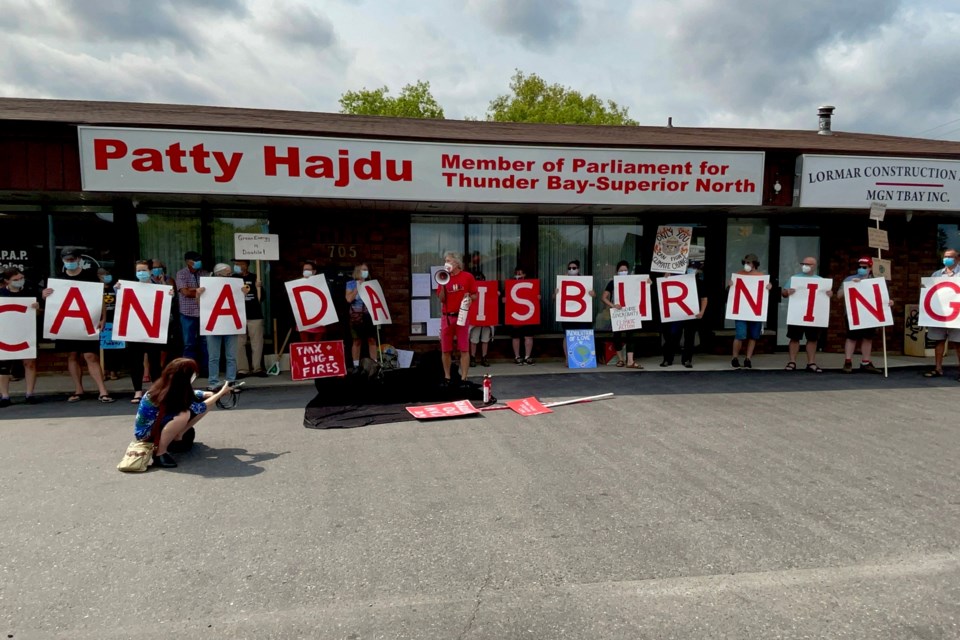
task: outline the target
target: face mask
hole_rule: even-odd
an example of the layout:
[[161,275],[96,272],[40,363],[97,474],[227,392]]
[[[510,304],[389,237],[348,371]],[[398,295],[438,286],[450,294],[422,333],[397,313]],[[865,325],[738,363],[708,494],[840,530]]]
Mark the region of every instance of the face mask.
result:
[[314,271],[306,269],[302,271],[303,277],[308,278],[314,275]]
[[143,270],[139,270],[135,273],[137,280],[142,282],[147,281],[150,277],[150,272]]
[[579,269],[577,268],[569,268],[568,271],[568,275],[577,275],[579,271]]
[[518,280],[522,280],[524,277],[524,275],[522,274],[514,274],[514,279]]
[[686,274],[691,275],[695,275],[697,271],[697,269],[692,267],[688,267],[686,270]]
[[752,271],[753,269],[753,265],[748,263],[743,265],[743,270],[748,273]]
[[202,267],[202,261],[200,260],[195,260],[193,266],[194,270],[200,270]]
[[13,290],[18,290],[22,288],[25,284],[25,279],[21,279],[19,280],[10,280],[8,283],[8,287]]
[[197,378],[197,374],[195,372],[191,377],[190,383],[193,384],[194,382]]
[[74,270],[76,270],[79,266],[79,262],[74,261],[72,262],[64,262],[64,268],[69,271]]
[[452,273],[453,269],[453,265],[450,263],[445,263],[443,269],[448,273]]
[[869,269],[865,267],[859,267],[857,271],[858,275],[862,277],[865,276],[869,275]]
[[154,277],[161,277],[163,274],[163,269],[161,268],[153,268],[151,272]]
[[621,270],[617,272],[617,275],[623,276],[628,275],[629,272],[626,270]]
[[803,273],[807,273],[805,274],[811,273],[813,269],[812,266],[808,265],[802,265],[801,269]]
[[955,263],[955,259],[952,257],[945,257],[944,259],[943,257],[943,262],[944,266],[949,267],[953,267]]
[[103,276],[103,282],[106,284],[110,284],[112,281],[112,276],[110,275],[107,275]]
[[369,277],[369,271],[365,270],[362,270],[361,272],[361,276],[364,280],[365,279]]
[[240,266],[238,265],[234,265],[233,268],[233,273],[237,274],[241,274],[242,272],[242,270]]

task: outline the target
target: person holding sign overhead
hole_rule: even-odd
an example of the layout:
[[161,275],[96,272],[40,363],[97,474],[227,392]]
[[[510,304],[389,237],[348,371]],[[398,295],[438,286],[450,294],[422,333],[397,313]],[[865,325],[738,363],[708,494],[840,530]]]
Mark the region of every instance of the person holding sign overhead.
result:
[[436,291],[441,303],[441,316],[440,337],[444,377],[443,386],[450,385],[453,346],[455,338],[460,355],[460,376],[462,383],[467,381],[470,361],[469,352],[469,326],[465,321],[462,325],[458,321],[461,310],[468,309],[470,304],[477,298],[478,293],[476,281],[471,274],[463,270],[462,258],[458,252],[448,251],[444,255],[444,264],[443,269],[449,276],[443,284],[438,283]]
[[[69,396],[67,401],[73,403],[83,399],[84,392],[78,354],[81,354],[86,364],[88,372],[98,388],[98,395],[100,403],[110,403],[115,402],[105,387],[102,370],[99,361],[99,335],[90,339],[78,340],[56,340],[56,351],[67,353],[68,372],[75,386],[73,394]],[[95,271],[83,267],[80,250],[73,247],[64,247],[61,252],[63,270],[57,277],[64,280],[80,282],[101,283]],[[55,291],[49,287],[42,291],[43,300],[49,298]],[[97,330],[103,325],[104,320],[102,312]]]
[[[789,341],[788,350],[790,360],[784,368],[788,371],[794,371],[797,367],[796,362],[800,346],[800,340],[806,339],[805,349],[807,358],[806,370],[815,373],[822,373],[822,369],[816,364],[816,354],[818,338],[821,330],[819,327],[792,325],[787,325],[786,335]],[[807,278],[817,278],[817,259],[809,255],[801,261],[801,272],[794,275],[790,278],[781,292],[782,298],[788,298],[797,293],[797,289],[802,287],[802,279]],[[832,290],[826,289],[822,292],[828,297],[832,296]]]
[[[744,341],[746,341],[746,350],[743,368],[752,369],[751,359],[755,349],[756,341],[760,338],[762,330],[762,321],[735,320],[735,337],[733,342],[731,366],[736,369],[741,369],[739,357]],[[750,253],[746,255],[741,262],[742,268],[736,275],[744,276],[761,277],[765,275],[759,268],[760,262],[758,255]],[[766,290],[770,290],[773,286],[767,282]]]
[[[853,373],[852,358],[859,341],[860,344],[861,362],[859,368],[860,372],[883,374],[882,370],[874,366],[871,361],[872,341],[876,334],[876,328],[856,329],[851,329],[848,318],[847,323],[847,333],[844,350],[845,358],[841,373]],[[869,256],[858,259],[856,273],[844,278],[843,282],[859,282],[863,279],[872,278],[873,259]],[[844,294],[842,284],[838,294],[842,300]]]

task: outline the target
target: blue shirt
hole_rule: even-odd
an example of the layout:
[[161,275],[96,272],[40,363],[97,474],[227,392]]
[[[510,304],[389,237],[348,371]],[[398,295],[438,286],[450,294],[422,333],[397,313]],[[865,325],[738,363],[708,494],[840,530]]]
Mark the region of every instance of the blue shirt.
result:
[[[140,401],[135,420],[135,438],[140,441],[149,436],[159,412],[159,407],[150,400],[149,394],[145,394]],[[207,409],[206,404],[203,402],[204,392],[200,391],[194,391],[197,402],[192,403],[189,408],[192,413],[198,415],[204,413]],[[172,415],[165,415],[161,427],[164,426],[176,417],[176,414]]]

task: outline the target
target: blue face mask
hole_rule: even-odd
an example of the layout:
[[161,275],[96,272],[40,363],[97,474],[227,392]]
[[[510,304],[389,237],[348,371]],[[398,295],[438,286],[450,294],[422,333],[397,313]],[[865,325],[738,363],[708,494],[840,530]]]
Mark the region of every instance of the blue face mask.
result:
[[864,267],[860,267],[857,271],[858,275],[862,277],[867,276],[869,273],[869,269]]
[[137,270],[135,275],[138,280],[142,282],[147,281],[150,277],[150,272],[141,270]]
[[79,262],[75,261],[71,262],[64,262],[64,268],[69,271],[74,270],[76,270],[79,266]]
[[369,276],[369,271],[365,270],[361,271],[361,276],[363,279],[367,279]]
[[193,266],[194,270],[200,270],[202,267],[202,261],[200,260],[195,260]]
[[103,279],[104,284],[110,284],[112,281],[112,275],[105,275],[104,274]]
[[163,274],[163,269],[159,268],[154,268],[150,271],[154,277],[161,277]]
[[947,257],[943,258],[943,263],[945,267],[953,267],[955,264],[955,259],[952,257]]
[[233,268],[233,272],[236,274],[241,274],[242,272],[242,270],[240,266],[238,265],[234,265]]

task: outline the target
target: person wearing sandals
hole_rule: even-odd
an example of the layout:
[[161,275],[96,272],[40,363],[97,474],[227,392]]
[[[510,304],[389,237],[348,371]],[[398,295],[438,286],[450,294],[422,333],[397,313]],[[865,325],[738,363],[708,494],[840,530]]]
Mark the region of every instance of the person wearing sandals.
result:
[[[614,341],[617,345],[622,344],[626,354],[626,363],[618,358],[617,367],[624,367],[634,369],[643,369],[642,365],[635,361],[634,356],[636,344],[636,331],[623,331],[621,332],[614,332]],[[612,278],[606,286],[601,296],[601,302],[610,309],[616,309],[618,310],[623,308],[621,304],[615,304],[613,300],[614,285],[614,281]],[[617,275],[625,276],[629,274],[630,266],[627,261],[622,260],[616,264],[616,271]]]
[[696,260],[689,263],[686,274],[695,276],[697,295],[700,307],[699,312],[694,319],[668,323],[664,323],[663,328],[664,339],[663,346],[663,359],[659,366],[664,367],[672,366],[674,361],[674,355],[679,348],[679,344],[682,336],[683,344],[681,355],[681,363],[686,368],[692,368],[693,355],[696,336],[699,329],[708,304],[708,298],[706,297],[704,277],[701,270],[703,265],[701,261]]
[[[732,356],[731,364],[734,369],[741,369],[739,355],[744,341],[746,341],[746,350],[743,368],[752,369],[751,359],[757,342],[761,335],[763,322],[757,321],[735,320],[735,336],[732,347]],[[760,264],[759,257],[754,254],[747,254],[741,262],[743,268],[736,274],[743,276],[762,276],[766,274],[759,270]],[[765,288],[769,291],[773,286],[768,282]],[[728,288],[732,285],[728,282]]]
[[[784,368],[788,371],[794,371],[797,367],[797,358],[799,353],[801,340],[806,339],[805,349],[807,358],[806,370],[815,373],[824,372],[816,363],[817,344],[821,329],[817,327],[794,325],[787,325],[786,335],[789,341],[788,350],[790,360]],[[817,278],[817,262],[816,258],[809,256],[803,259],[801,263],[801,272],[793,275],[787,282],[780,295],[785,298],[795,294],[798,287],[802,286],[801,278]],[[828,297],[832,296],[832,291],[828,289],[823,292]]]
[[205,416],[221,397],[231,390],[228,382],[215,392],[196,391],[191,387],[198,374],[198,366],[192,358],[176,358],[169,363],[139,402],[134,428],[135,439],[142,441],[154,440],[155,428],[161,429],[154,454],[153,466],[164,468],[176,467],[177,463],[168,452],[171,443],[181,439],[186,432]]
[[[532,325],[506,325],[511,338],[515,364],[519,366],[527,365],[532,367],[535,363],[532,357],[533,335],[537,328]],[[521,266],[517,266],[514,271],[514,280],[523,280],[527,277],[525,269]],[[523,342],[524,351],[521,351],[521,339]],[[503,297],[501,302],[506,303],[506,297]],[[539,293],[536,299],[540,299]]]
[[[9,267],[0,276],[7,286],[0,288],[0,297],[29,298],[33,300],[31,307],[35,310],[39,310],[39,305],[36,301],[36,291],[28,289],[24,274],[18,267]],[[0,408],[11,406],[10,391],[10,383],[12,379],[12,365],[15,361],[5,360],[0,362]],[[35,388],[37,376],[36,358],[22,360],[26,385],[26,392],[25,403],[30,404],[36,404]]]
[[[841,373],[853,373],[852,358],[859,341],[860,344],[861,360],[859,370],[866,373],[883,374],[882,370],[874,366],[871,361],[872,341],[876,334],[876,328],[860,329],[851,330],[847,320],[847,333],[844,350],[845,358]],[[872,273],[873,260],[869,257],[863,257],[858,260],[857,272],[845,278],[842,282],[859,282],[863,279],[874,277]],[[842,286],[837,294],[842,298],[844,295]],[[894,304],[891,299],[890,304]]]
[[[948,342],[952,343],[957,356],[958,366],[960,368],[960,329],[951,329],[935,327],[927,327],[927,337],[936,342],[934,351],[935,357],[935,368],[923,375],[928,378],[943,377],[943,361]],[[943,253],[942,262],[943,268],[933,272],[930,277],[939,278],[945,277],[954,278],[960,274],[960,266],[957,261],[957,251],[949,247]],[[959,372],[956,380],[960,382],[960,374]]]
[[[110,403],[114,402],[105,386],[103,374],[99,360],[100,343],[98,337],[87,340],[56,340],[55,347],[58,352],[66,353],[68,371],[75,387],[73,394],[69,396],[67,401],[72,403],[82,400],[85,394],[82,384],[82,375],[78,355],[82,355],[89,374],[98,388],[98,398],[101,403]],[[61,250],[62,272],[57,274],[56,278],[76,281],[100,283],[96,271],[84,268],[80,250],[72,247],[66,247]],[[46,299],[53,294],[53,289],[48,287],[42,291],[42,298]],[[104,317],[102,312],[98,328],[103,327]]]

